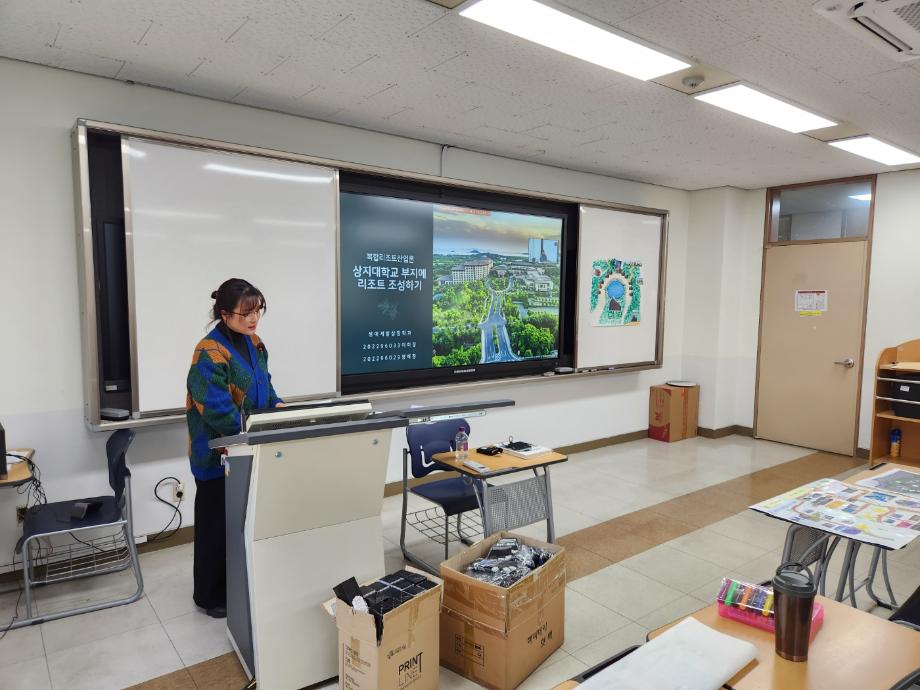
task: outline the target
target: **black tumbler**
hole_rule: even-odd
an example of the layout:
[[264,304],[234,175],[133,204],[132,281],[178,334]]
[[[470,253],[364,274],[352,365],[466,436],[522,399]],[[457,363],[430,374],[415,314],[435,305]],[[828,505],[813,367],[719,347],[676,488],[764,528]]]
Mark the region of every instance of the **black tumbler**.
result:
[[802,563],[793,562],[781,565],[777,570],[773,580],[775,619],[775,648],[778,655],[787,660],[798,662],[807,660],[813,604],[817,591],[816,584],[810,572]]

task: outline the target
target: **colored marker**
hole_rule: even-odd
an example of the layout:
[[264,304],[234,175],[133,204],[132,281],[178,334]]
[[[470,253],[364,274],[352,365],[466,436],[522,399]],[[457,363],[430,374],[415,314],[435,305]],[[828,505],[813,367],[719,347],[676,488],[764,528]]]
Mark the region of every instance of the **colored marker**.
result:
[[753,587],[746,584],[744,594],[740,603],[740,607],[742,610],[746,610],[751,599],[753,594]]
[[738,585],[738,582],[733,580],[730,586],[727,594],[724,601],[725,605],[729,606],[732,604],[732,600],[735,591]]
[[770,616],[772,613],[773,601],[774,595],[771,589],[767,595],[765,605],[764,603],[763,614],[765,616]]

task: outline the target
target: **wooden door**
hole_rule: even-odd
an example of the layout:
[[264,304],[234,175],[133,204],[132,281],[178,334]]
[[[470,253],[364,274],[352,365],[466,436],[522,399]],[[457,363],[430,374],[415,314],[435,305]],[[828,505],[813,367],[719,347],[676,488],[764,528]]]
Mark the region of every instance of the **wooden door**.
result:
[[765,252],[762,312],[755,432],[757,437],[851,456],[855,452],[866,294],[868,241],[851,241],[767,245]]

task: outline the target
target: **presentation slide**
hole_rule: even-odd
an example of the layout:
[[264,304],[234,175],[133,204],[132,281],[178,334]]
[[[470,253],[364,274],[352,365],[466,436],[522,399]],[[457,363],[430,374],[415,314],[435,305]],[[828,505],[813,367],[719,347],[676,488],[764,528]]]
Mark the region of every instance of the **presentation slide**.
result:
[[562,227],[562,218],[457,206],[344,192],[340,200],[341,309],[342,375],[363,374],[556,358],[558,353]]

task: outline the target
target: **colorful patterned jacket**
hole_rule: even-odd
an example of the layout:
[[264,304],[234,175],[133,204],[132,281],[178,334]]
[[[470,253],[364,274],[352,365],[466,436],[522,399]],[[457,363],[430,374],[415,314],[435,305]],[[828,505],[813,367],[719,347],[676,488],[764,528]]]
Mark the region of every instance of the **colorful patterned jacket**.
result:
[[208,442],[215,438],[239,433],[241,428],[241,409],[247,411],[271,407],[282,401],[274,391],[267,365],[267,351],[259,336],[244,336],[250,355],[250,361],[245,361],[234,348],[231,341],[215,327],[195,348],[187,380],[186,414],[189,436],[189,457],[193,475],[199,480],[222,478],[221,453],[208,447]]

